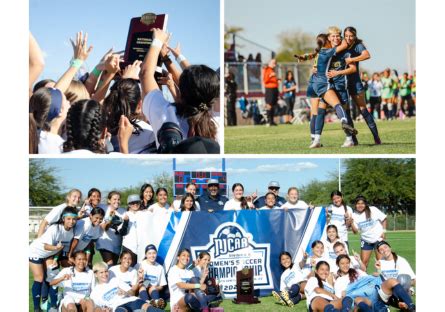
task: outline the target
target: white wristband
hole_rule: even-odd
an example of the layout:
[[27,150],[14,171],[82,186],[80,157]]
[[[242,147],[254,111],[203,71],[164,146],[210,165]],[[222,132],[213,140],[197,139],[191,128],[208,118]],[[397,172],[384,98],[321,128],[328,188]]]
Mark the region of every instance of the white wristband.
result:
[[186,57],[184,55],[180,54],[176,59],[177,62],[180,63],[185,60],[186,60]]
[[151,46],[160,48],[161,50],[163,46],[163,42],[157,38],[156,38],[154,39],[153,40],[151,44]]

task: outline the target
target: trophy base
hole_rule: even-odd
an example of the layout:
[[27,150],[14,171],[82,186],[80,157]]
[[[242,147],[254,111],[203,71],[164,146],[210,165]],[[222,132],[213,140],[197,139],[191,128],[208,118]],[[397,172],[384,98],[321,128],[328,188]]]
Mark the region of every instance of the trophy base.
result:
[[233,303],[238,304],[256,304],[260,303],[260,300],[256,297],[252,297],[248,299],[242,299],[234,298],[232,301]]

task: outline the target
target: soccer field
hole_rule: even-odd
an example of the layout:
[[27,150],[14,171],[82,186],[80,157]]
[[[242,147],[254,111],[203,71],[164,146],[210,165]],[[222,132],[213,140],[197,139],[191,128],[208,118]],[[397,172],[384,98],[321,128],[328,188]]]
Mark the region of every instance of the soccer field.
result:
[[351,148],[341,148],[345,138],[339,122],[325,124],[322,136],[322,141],[323,147],[316,149],[309,149],[310,142],[309,125],[308,123],[300,125],[279,125],[276,127],[267,127],[263,125],[251,126],[225,127],[225,153],[230,154],[349,154],[415,154],[415,119],[406,119],[404,120],[382,121],[377,121],[377,125],[382,142],[379,146],[374,145],[373,137],[365,122],[356,122],[355,126],[359,133],[358,135],[359,145]]
[[[416,235],[415,231],[402,231],[398,232],[387,232],[387,241],[390,243],[393,251],[407,259],[415,273],[416,269],[415,248]],[[252,305],[237,305],[231,302],[231,300],[225,300],[221,306],[227,311],[241,312],[242,311],[289,311],[291,308],[281,306],[277,304],[272,296],[260,298],[261,303]],[[349,234],[351,248],[359,253],[360,250],[360,244],[358,235]],[[29,278],[29,312],[33,311],[32,305],[31,288],[33,282],[31,272]],[[307,311],[306,306],[306,301],[304,300],[291,310],[293,311]],[[372,257],[368,269],[368,273],[374,272],[374,261]],[[94,262],[100,261],[100,256],[97,252],[95,255]],[[169,305],[165,311],[170,311]]]

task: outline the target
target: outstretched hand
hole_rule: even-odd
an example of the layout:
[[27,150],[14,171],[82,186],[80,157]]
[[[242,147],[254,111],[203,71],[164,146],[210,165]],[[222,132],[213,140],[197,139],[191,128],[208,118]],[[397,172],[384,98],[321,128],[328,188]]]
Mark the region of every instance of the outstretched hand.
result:
[[178,42],[175,48],[171,48],[169,45],[168,49],[175,57],[176,59],[181,53],[180,43]]
[[93,48],[93,46],[89,46],[87,49],[88,32],[87,34],[86,32],[84,37],[82,31],[81,31],[76,34],[76,39],[74,42],[70,37],[70,41],[72,45],[74,52],[74,59],[86,60],[88,57]]
[[122,75],[122,79],[126,79],[126,78],[138,80],[139,78],[140,66],[142,62],[143,61],[137,60],[136,59],[133,63],[133,64],[128,65],[124,70]]
[[170,34],[161,29],[157,28],[154,28],[153,31],[153,39],[158,39],[164,43],[164,44],[168,44],[167,43],[170,37]]

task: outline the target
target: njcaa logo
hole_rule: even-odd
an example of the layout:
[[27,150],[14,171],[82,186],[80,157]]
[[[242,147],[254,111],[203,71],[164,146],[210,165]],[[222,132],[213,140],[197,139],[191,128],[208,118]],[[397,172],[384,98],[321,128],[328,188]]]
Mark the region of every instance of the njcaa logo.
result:
[[[227,253],[232,252],[249,247],[249,237],[244,233],[243,233],[241,229],[236,226],[227,226],[219,231],[216,235],[216,238],[213,238],[214,248],[214,254],[216,258],[222,255],[226,255]],[[250,234],[250,239],[252,238]]]

